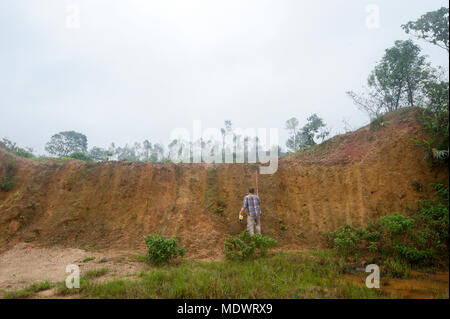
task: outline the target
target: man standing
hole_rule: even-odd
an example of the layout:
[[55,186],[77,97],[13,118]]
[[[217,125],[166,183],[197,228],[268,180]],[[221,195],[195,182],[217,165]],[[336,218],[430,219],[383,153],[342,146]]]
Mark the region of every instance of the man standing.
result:
[[247,224],[247,230],[252,236],[254,233],[254,228],[256,228],[256,233],[261,235],[261,226],[260,219],[261,215],[260,204],[260,200],[258,196],[254,194],[254,188],[249,188],[249,194],[245,196],[243,201],[243,205],[239,213],[239,217],[242,218],[242,214],[245,209],[249,210],[248,211]]

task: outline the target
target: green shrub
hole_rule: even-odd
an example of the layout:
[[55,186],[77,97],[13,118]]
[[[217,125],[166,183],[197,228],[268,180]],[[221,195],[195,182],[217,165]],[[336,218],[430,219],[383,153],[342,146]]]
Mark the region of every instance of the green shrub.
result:
[[85,154],[81,152],[75,152],[70,155],[69,154],[69,158],[78,159],[76,160],[91,162],[93,161],[92,158],[91,158]]
[[247,231],[243,231],[238,237],[229,237],[225,239],[224,246],[224,252],[227,258],[233,260],[243,260],[251,258],[255,256],[266,256],[269,248],[276,246],[277,243],[276,240],[268,236],[258,235],[260,234],[250,235]]
[[368,253],[399,257],[402,260],[411,263],[430,263],[447,254],[449,218],[448,207],[448,188],[441,184],[431,184],[436,190],[436,199],[420,202],[418,214],[408,217],[397,213],[380,217],[377,221],[362,228],[356,228],[346,223],[334,231],[325,234],[329,245],[345,255],[370,252]]
[[431,200],[424,200],[419,203],[419,218],[422,223],[425,224],[427,230],[434,232],[436,235],[435,242],[448,245],[449,229],[449,188],[442,184],[431,184],[431,186],[435,188],[435,199]]
[[382,228],[382,232],[392,238],[392,236],[396,236],[404,234],[410,231],[415,223],[414,219],[402,215],[397,213],[392,215],[388,215],[380,217],[377,221],[377,225]]
[[420,139],[414,139],[416,145],[422,148],[425,152],[425,158],[430,158],[432,165],[448,165],[449,153],[449,127],[448,90],[448,82],[447,85],[447,92],[445,100],[448,102],[442,104],[438,104],[431,108],[424,109],[418,118],[422,123],[423,130],[428,136],[419,140]]
[[16,143],[11,141],[6,138],[3,138],[2,142],[0,142],[0,148],[3,148],[17,156],[25,158],[34,158],[33,150],[30,148],[23,148],[19,147]]
[[0,188],[2,191],[7,192],[11,190],[15,184],[15,182],[11,179],[5,176],[0,184]]
[[178,248],[178,243],[175,237],[170,238],[166,238],[156,233],[156,234],[144,236],[144,239],[146,243],[148,252],[148,260],[154,264],[159,265],[179,256],[183,256],[185,253],[185,247]]
[[377,130],[382,127],[385,126],[385,120],[384,115],[380,114],[382,115],[378,115],[371,120],[370,127],[371,130]]
[[434,249],[420,249],[414,246],[415,245],[406,244],[402,243],[394,246],[393,249],[397,254],[405,260],[415,263],[430,260],[435,258],[435,254]]
[[220,199],[216,201],[216,208],[214,208],[214,213],[215,213],[222,216],[224,211],[227,206],[226,202]]
[[407,278],[411,276],[411,266],[407,263],[404,262],[400,260],[395,260],[390,258],[385,261],[383,265],[382,272],[385,276],[396,278]]
[[15,184],[14,177],[16,169],[16,164],[9,157],[8,160],[6,164],[3,169],[0,170],[0,173],[3,173],[3,177],[1,181],[0,182],[0,190],[7,192],[11,190]]
[[362,240],[362,230],[354,227],[348,223],[344,223],[344,225],[339,227],[337,230],[331,232],[325,233],[329,246],[335,248],[342,253],[346,255],[350,254],[355,252]]

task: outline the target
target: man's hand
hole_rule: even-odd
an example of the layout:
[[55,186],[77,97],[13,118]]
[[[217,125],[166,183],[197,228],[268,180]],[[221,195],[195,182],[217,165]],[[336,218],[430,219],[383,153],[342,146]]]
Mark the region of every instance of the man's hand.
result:
[[244,208],[241,208],[240,212],[239,213],[239,220],[242,221],[243,219],[243,213],[242,215]]

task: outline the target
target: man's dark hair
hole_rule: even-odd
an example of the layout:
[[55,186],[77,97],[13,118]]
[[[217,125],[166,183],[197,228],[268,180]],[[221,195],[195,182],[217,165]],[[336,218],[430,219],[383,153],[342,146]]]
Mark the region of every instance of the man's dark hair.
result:
[[254,194],[254,188],[249,188],[249,193]]

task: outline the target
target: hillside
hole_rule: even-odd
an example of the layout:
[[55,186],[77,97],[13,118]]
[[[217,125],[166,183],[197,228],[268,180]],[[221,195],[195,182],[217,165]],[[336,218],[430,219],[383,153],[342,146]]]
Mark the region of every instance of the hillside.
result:
[[[8,192],[0,192],[0,253],[21,242],[32,242],[38,245],[133,251],[142,251],[145,247],[143,235],[156,232],[166,235],[176,235],[186,247],[188,255],[194,258],[214,258],[221,257],[224,237],[241,232],[245,225],[238,223],[238,213],[247,188],[254,185],[255,164],[157,164],[138,162],[116,162],[88,163],[79,161],[42,163],[12,156],[0,149],[0,179],[4,176],[8,159],[15,163],[15,186]],[[428,162],[423,159],[423,151],[412,144],[412,138],[421,135],[420,125],[415,119],[416,109],[403,109],[387,116],[384,126],[374,130],[367,126],[353,132],[337,136],[316,147],[281,159],[276,174],[259,176],[259,191],[262,202],[263,218],[262,225],[263,233],[275,237],[282,249],[304,249],[323,245],[322,233],[333,229],[346,221],[355,225],[362,225],[380,216],[396,212],[408,214],[416,207],[417,200],[431,196],[432,190],[428,183],[441,179],[448,181],[448,171],[431,170]],[[218,206],[224,208],[223,213],[215,212]]]

